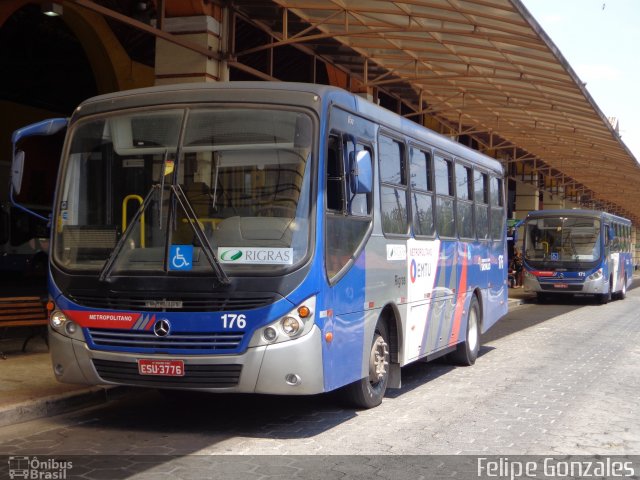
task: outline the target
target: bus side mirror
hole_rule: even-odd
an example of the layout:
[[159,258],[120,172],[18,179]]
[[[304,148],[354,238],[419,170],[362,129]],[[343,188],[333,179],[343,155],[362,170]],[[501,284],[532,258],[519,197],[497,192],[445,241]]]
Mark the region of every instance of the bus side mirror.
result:
[[351,192],[354,194],[371,193],[373,180],[372,169],[372,162],[370,153],[366,150],[361,150],[356,152],[351,152],[349,156],[350,163],[349,167],[350,175],[349,179]]
[[25,155],[23,150],[17,150],[14,155],[12,162],[11,173],[11,186],[15,194],[19,195],[21,190],[22,180],[24,168],[24,163]]

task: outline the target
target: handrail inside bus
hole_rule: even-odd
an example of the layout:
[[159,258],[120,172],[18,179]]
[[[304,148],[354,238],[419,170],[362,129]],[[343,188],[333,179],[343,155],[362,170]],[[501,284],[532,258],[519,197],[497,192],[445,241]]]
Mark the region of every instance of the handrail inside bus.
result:
[[545,255],[548,255],[549,251],[549,243],[545,241],[540,242],[540,244],[544,246],[545,251]]
[[[127,226],[127,205],[130,200],[137,200],[141,206],[145,200],[141,196],[134,194],[132,194],[125,197],[122,203],[122,232],[125,233]],[[140,220],[140,243],[142,248],[145,248],[145,215],[143,211]]]

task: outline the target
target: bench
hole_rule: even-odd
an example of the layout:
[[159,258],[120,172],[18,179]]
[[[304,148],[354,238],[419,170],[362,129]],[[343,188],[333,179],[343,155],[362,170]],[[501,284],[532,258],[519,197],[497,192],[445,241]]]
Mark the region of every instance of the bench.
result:
[[[0,297],[0,328],[4,331],[9,328],[16,327],[34,327],[32,328],[45,327],[48,325],[48,316],[45,304],[40,297]],[[27,337],[22,346],[22,351],[24,352],[30,339],[37,335],[37,332]],[[5,359],[7,358],[0,350],[0,358]],[[46,329],[42,334],[46,343]]]

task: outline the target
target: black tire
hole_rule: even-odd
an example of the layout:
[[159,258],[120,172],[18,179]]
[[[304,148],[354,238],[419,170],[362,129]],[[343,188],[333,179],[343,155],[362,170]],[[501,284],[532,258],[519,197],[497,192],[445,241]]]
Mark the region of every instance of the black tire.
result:
[[369,359],[369,376],[363,378],[343,388],[343,396],[346,401],[357,408],[369,409],[377,406],[381,403],[386,391],[389,378],[389,343],[386,325],[383,321],[379,320],[376,326],[372,341]]
[[605,293],[601,294],[598,296],[598,300],[599,304],[604,305],[608,303],[612,300],[612,280],[610,279],[608,291]]
[[470,366],[474,364],[478,355],[480,344],[480,334],[481,316],[480,307],[476,297],[473,296],[468,309],[467,318],[467,326],[465,336],[465,340],[457,345],[456,351],[451,354],[452,361],[459,365]]
[[623,281],[622,287],[620,291],[618,293],[617,297],[619,300],[623,300],[626,298],[627,288],[627,278],[625,274]]

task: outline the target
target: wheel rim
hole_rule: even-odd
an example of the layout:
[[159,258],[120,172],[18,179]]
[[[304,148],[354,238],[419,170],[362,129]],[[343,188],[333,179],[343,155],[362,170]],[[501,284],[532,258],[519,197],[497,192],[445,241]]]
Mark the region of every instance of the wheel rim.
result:
[[469,313],[469,317],[468,322],[469,322],[468,329],[468,335],[467,342],[470,351],[475,351],[478,345],[478,326],[476,309],[473,307]]
[[389,350],[388,345],[381,335],[376,335],[375,339],[372,346],[369,365],[369,380],[372,385],[375,385],[381,381],[383,381],[387,374],[389,362]]

